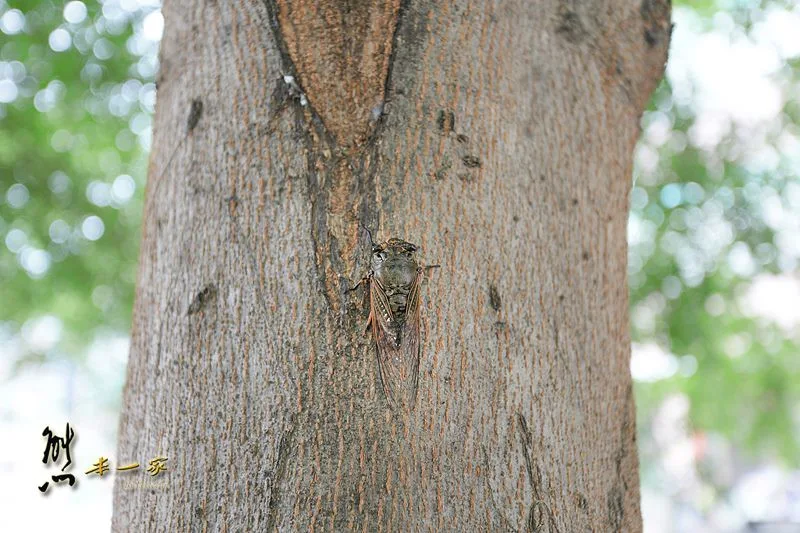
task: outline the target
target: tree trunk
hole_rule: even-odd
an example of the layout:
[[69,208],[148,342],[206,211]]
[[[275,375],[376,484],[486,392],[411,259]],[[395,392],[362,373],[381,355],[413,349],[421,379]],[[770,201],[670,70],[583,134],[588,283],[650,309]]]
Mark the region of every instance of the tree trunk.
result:
[[[113,529],[181,531],[329,530],[392,531],[637,531],[641,530],[634,409],[629,364],[626,265],[627,209],[639,115],[663,70],[670,30],[668,0],[543,1],[322,0],[165,0],[166,21],[129,368],[120,428],[119,463],[167,456],[168,489],[133,490],[116,484]],[[364,290],[347,291],[370,270],[369,229],[377,242],[396,236],[421,246],[423,264],[439,264],[422,285],[422,349],[416,405],[410,412],[390,409],[380,384],[374,340],[364,330],[369,310]]]

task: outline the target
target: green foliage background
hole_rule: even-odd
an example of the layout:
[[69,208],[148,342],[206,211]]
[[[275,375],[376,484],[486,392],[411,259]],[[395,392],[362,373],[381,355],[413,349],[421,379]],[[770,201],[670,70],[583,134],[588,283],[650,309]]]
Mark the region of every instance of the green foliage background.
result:
[[[84,21],[69,24],[64,17],[64,2],[20,0],[0,3],[3,12],[16,9],[24,14],[24,31],[0,36],[1,76],[14,81],[18,95],[12,102],[0,103],[0,234],[7,240],[0,253],[0,275],[3,281],[0,317],[7,335],[14,335],[28,320],[45,314],[57,317],[63,325],[61,340],[48,354],[28,351],[20,362],[63,357],[81,359],[89,342],[102,330],[127,331],[130,325],[137,257],[150,118],[156,97],[153,76],[156,68],[155,51],[157,45],[138,37],[144,16],[157,7],[112,11],[95,2],[88,2]],[[101,218],[105,231],[97,241],[85,238],[81,229],[86,218],[93,215]],[[130,199],[113,195],[113,185],[120,174],[132,176],[136,192]],[[50,255],[50,268],[41,273],[23,268],[31,253],[43,251]],[[71,46],[57,53],[48,44],[52,32],[61,27],[71,34]],[[11,205],[7,193],[14,184],[24,185],[30,199],[22,205]],[[116,187],[127,195],[129,187]],[[131,184],[124,177],[118,184]]]
[[[796,90],[800,63],[792,58],[770,73],[769,79],[787,95],[775,119],[751,129],[732,123],[714,146],[695,146],[691,140],[698,117],[693,94],[689,99],[676,97],[669,81],[662,82],[642,120],[644,134],[639,147],[648,146],[659,156],[656,167],[646,170],[637,164],[631,209],[631,222],[645,229],[646,239],[630,243],[629,268],[633,341],[640,343],[655,343],[677,357],[678,369],[672,377],[636,385],[640,430],[646,443],[654,410],[669,394],[682,393],[690,399],[690,423],[696,432],[720,433],[748,460],[773,460],[795,468],[800,458],[800,338],[796,324],[788,329],[748,309],[748,291],[759,277],[784,275],[797,280],[800,198],[797,150],[789,150],[800,133],[800,109]],[[677,4],[700,31],[715,31],[730,24],[731,41],[752,39],[755,26],[777,8],[798,9],[794,2],[720,1]],[[670,125],[666,141],[652,146],[646,133],[655,120]],[[758,164],[759,150],[774,158],[769,164]],[[643,314],[653,318],[642,326],[636,319]],[[784,221],[776,220],[776,212],[784,213]]]

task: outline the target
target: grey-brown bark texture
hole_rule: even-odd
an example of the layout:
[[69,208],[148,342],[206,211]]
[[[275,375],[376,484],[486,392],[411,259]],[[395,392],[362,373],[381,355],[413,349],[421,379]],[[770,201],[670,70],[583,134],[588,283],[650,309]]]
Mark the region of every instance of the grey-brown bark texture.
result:
[[[130,363],[120,429],[119,462],[167,455],[169,489],[135,491],[116,486],[113,526],[118,530],[210,531],[295,530],[426,531],[636,531],[641,530],[633,402],[628,365],[626,242],[627,203],[638,118],[663,69],[669,37],[669,6],[665,0],[541,1],[323,0],[166,0],[163,7],[166,23]],[[422,262],[442,264],[423,285],[423,346],[416,408],[409,414],[391,412],[380,388],[374,345],[363,330],[368,312],[363,290],[347,292],[368,270],[370,249],[365,227],[380,241],[395,236],[422,246]]]

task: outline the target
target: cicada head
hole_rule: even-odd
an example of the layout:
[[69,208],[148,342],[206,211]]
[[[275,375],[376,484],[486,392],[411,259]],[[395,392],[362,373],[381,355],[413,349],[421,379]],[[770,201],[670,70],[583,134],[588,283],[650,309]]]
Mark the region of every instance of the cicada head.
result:
[[383,243],[373,247],[371,262],[373,273],[387,286],[406,286],[413,281],[419,267],[415,255],[419,247],[401,239],[391,238]]

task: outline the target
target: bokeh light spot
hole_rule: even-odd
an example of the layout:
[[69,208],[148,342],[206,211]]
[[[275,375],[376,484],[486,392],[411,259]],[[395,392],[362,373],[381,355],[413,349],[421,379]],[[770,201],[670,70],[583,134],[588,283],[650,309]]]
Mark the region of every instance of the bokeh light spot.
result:
[[85,218],[81,226],[81,230],[84,237],[88,240],[95,241],[101,238],[104,232],[104,223],[98,216],[94,215]]
[[30,194],[26,186],[17,182],[9,188],[6,194],[6,200],[9,205],[14,208],[17,209],[23,208],[30,198]]
[[63,13],[64,18],[68,23],[77,24],[84,21],[87,15],[87,9],[85,3],[75,0],[67,3],[64,8]]
[[57,219],[50,224],[48,232],[51,239],[54,243],[60,244],[66,242],[71,232],[70,226],[63,220]]
[[63,28],[58,28],[52,32],[49,37],[48,42],[51,49],[56,52],[63,52],[70,48],[72,40],[68,31]]
[[10,79],[4,79],[0,81],[0,103],[11,103],[17,98],[18,94],[18,88],[14,81]]
[[119,203],[125,203],[131,199],[135,190],[135,183],[132,177],[128,175],[120,175],[113,182],[111,189],[112,198]]
[[164,23],[163,14],[159,11],[153,11],[145,17],[142,24],[143,36],[147,39],[153,41],[160,41],[163,33]]
[[50,254],[44,250],[29,247],[25,247],[20,253],[19,258],[20,263],[27,272],[30,277],[35,278],[40,278],[44,276],[50,267],[51,261]]
[[7,248],[13,253],[17,253],[26,245],[28,240],[25,232],[19,229],[15,228],[9,231],[6,235],[5,242]]
[[25,24],[25,17],[21,11],[17,9],[10,9],[4,13],[0,19],[0,31],[8,35],[14,35],[21,32],[24,28]]

